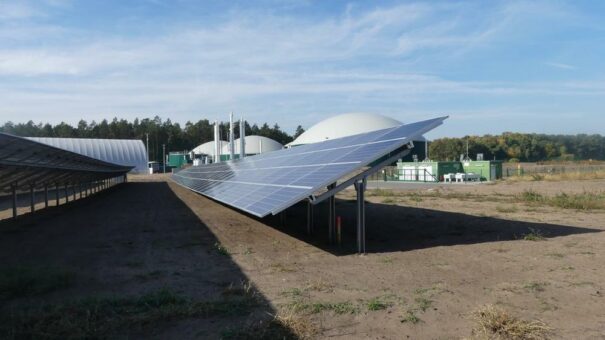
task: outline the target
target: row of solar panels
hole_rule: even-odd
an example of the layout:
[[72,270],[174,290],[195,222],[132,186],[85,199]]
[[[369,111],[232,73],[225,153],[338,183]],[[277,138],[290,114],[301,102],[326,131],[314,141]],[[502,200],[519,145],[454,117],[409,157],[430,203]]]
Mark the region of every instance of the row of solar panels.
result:
[[260,217],[278,213],[321,190],[327,186],[352,173],[401,148],[422,135],[440,125],[447,117],[433,119],[372,132],[281,150],[233,161],[192,167],[175,173],[172,177],[174,181],[198,193]]

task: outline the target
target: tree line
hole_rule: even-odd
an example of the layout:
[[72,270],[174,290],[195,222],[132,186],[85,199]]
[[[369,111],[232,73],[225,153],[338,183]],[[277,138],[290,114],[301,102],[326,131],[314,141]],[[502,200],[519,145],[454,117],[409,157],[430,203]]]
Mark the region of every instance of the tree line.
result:
[[469,156],[474,160],[478,153],[482,153],[485,160],[495,160],[530,162],[553,160],[605,160],[605,137],[598,134],[558,135],[534,134],[508,132],[498,135],[468,136],[461,138],[443,138],[432,141],[429,145],[430,158],[434,160],[458,160],[461,154],[465,154],[468,141]]
[[[182,127],[178,122],[173,122],[169,119],[163,120],[157,116],[153,118],[135,119],[131,121],[115,118],[110,121],[106,120],[89,122],[81,119],[75,127],[64,122],[54,125],[47,123],[35,123],[31,121],[20,123],[7,122],[0,126],[0,132],[8,133],[19,136],[30,137],[54,137],[87,138],[136,139],[140,139],[145,143],[148,136],[149,144],[150,160],[162,160],[162,145],[166,144],[166,151],[179,151],[190,150],[201,144],[214,139],[214,124],[205,118],[196,122],[187,121]],[[289,134],[281,129],[277,123],[272,126],[266,123],[259,125],[246,123],[246,135],[258,135],[270,138],[282,144],[286,144],[305,131],[302,127],[298,126],[294,135]],[[229,122],[219,122],[219,128],[222,139],[227,141],[229,133]],[[235,138],[239,138],[239,130],[236,124],[235,133]]]
[[[213,123],[206,119],[195,122],[188,121],[183,126],[169,119],[163,120],[157,116],[153,118],[135,119],[131,121],[116,118],[112,120],[92,121],[80,120],[76,126],[63,122],[55,125],[32,122],[20,123],[7,122],[0,126],[0,131],[20,136],[37,137],[107,138],[122,139],[139,139],[145,142],[148,135],[149,141],[150,160],[160,160],[164,143],[167,151],[179,151],[190,150],[200,144],[213,140]],[[478,153],[482,153],[485,159],[493,159],[510,161],[581,160],[605,160],[605,137],[598,135],[555,135],[516,133],[507,132],[499,135],[469,136],[461,138],[440,138],[429,143],[430,158],[434,160],[458,160],[461,154],[465,154],[468,141],[469,156],[474,159]],[[285,145],[305,131],[302,127],[298,126],[293,136],[281,129],[277,123],[272,126],[266,123],[259,125],[246,123],[246,134],[265,136]],[[229,122],[220,122],[219,126],[222,139],[228,140]],[[235,128],[235,138],[239,138],[239,129]]]

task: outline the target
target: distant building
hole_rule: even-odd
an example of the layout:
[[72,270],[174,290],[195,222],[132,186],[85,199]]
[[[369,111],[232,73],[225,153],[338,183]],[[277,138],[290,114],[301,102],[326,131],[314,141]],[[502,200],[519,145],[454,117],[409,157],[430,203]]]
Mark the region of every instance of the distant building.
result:
[[31,140],[58,148],[90,157],[99,160],[119,165],[134,166],[132,172],[144,173],[148,173],[148,158],[146,148],[141,140],[111,139],[70,138],[31,137],[25,137]]

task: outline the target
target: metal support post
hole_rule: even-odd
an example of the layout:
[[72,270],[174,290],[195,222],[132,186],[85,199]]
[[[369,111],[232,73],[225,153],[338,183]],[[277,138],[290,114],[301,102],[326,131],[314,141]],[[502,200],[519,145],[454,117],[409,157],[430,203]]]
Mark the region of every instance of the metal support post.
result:
[[313,233],[314,226],[313,223],[314,222],[313,217],[313,204],[309,201],[307,201],[307,234],[310,235]]
[[30,209],[32,213],[35,211],[35,199],[34,188],[34,184],[30,184]]
[[68,203],[69,201],[68,185],[69,184],[65,183],[64,188],[65,199],[65,203]]
[[72,185],[73,201],[77,200],[76,199],[76,185],[74,185],[76,184]]
[[16,183],[11,186],[12,192],[12,205],[13,219],[16,219],[17,217],[17,196],[16,189],[17,185]]
[[285,228],[286,224],[286,210],[283,210],[283,211],[279,213],[280,219],[281,228]]
[[366,183],[366,178],[362,179],[362,180],[355,182],[355,188],[357,192],[357,239],[358,253],[362,254],[365,253],[365,199],[364,194]]
[[60,184],[56,183],[55,194],[56,202],[56,206],[59,206],[60,202],[59,191],[59,185]]
[[[334,243],[335,234],[336,222],[335,200],[335,196],[334,195],[329,198],[329,230],[328,234],[329,242],[330,244]],[[335,188],[336,184],[337,183],[334,183],[328,186],[328,190],[331,190]]]
[[45,208],[48,208],[48,184],[45,184],[44,186],[45,202]]

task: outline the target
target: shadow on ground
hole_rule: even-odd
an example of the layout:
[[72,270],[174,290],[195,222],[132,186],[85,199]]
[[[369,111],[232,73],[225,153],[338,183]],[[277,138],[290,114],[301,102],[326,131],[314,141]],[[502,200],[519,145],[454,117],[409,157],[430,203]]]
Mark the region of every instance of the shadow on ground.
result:
[[0,224],[0,270],[5,277],[0,282],[0,338],[36,337],[41,334],[48,338],[81,337],[85,338],[110,337],[211,338],[296,338],[288,328],[272,319],[275,312],[264,297],[253,287],[246,276],[226,252],[221,251],[215,236],[164,182],[139,182],[124,184],[94,196],[20,217],[18,221],[4,220]]
[[[529,234],[539,231],[543,237],[548,238],[577,234],[601,232],[603,230],[552,224],[509,220],[491,217],[481,217],[472,215],[412,207],[366,202],[366,230],[367,236],[366,249],[367,253],[375,253],[405,251],[441,246],[448,246],[489,242],[518,240]],[[299,204],[287,210],[287,227],[283,226],[279,218],[273,216],[263,220],[266,224],[335,255],[346,255],[356,253],[356,201],[337,199],[336,206],[337,215],[342,217],[342,246],[328,245],[327,240],[328,209],[326,204],[316,205],[314,220],[315,227],[314,234],[310,236],[306,234],[306,204]]]

